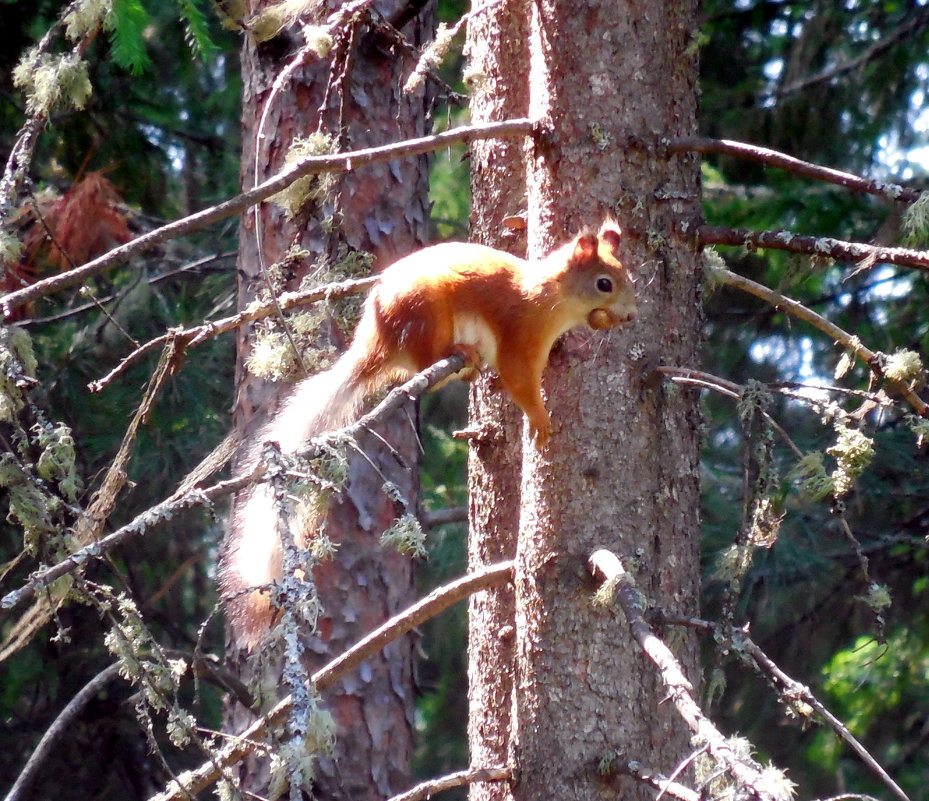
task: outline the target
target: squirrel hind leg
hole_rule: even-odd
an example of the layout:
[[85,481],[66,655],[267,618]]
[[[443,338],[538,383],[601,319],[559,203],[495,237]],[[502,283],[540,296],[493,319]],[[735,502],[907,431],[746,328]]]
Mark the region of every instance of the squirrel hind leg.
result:
[[549,440],[551,432],[551,420],[541,393],[541,374],[525,372],[525,365],[510,369],[501,364],[500,371],[500,378],[514,402],[521,408],[528,418],[530,434],[537,449],[541,450]]

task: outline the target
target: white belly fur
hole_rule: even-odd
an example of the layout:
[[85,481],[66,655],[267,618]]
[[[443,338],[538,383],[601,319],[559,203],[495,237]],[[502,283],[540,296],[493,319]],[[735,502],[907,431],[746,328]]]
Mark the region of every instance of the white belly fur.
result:
[[475,348],[486,366],[497,369],[497,358],[498,354],[496,337],[491,329],[480,316],[472,314],[457,314],[454,319],[454,344],[462,344],[469,345]]

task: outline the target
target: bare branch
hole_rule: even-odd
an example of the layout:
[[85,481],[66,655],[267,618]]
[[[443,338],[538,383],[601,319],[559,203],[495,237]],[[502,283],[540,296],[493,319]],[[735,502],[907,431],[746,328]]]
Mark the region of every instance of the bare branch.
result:
[[[386,645],[458,602],[477,592],[502,585],[512,580],[513,561],[507,561],[467,575],[436,590],[397,616],[393,617],[346,652],[313,675],[312,680],[318,690],[322,690],[380,650]],[[198,793],[219,779],[223,770],[244,759],[254,747],[254,743],[264,740],[273,728],[283,723],[290,710],[291,700],[289,696],[277,704],[268,714],[251,725],[217,754],[214,759],[180,776],[182,787],[174,783],[149,801],[180,801]]]
[[[851,352],[855,357],[859,359],[878,377],[888,381],[900,393],[919,416],[929,419],[929,405],[916,394],[907,382],[895,381],[884,375],[883,366],[886,357],[879,352],[873,351],[861,344],[860,340],[797,301],[791,299],[772,289],[725,269],[714,269],[714,276],[724,283],[735,287],[764,300],[776,308],[782,309],[795,317],[809,323]],[[929,259],[929,253],[925,253],[926,258]]]
[[467,506],[463,506],[448,507],[433,511],[427,511],[425,514],[425,520],[423,521],[428,528],[432,528],[443,525],[454,523],[466,522],[468,518],[468,511]]
[[838,185],[852,190],[906,203],[913,203],[922,195],[921,191],[896,184],[867,178],[802,160],[781,152],[751,144],[730,140],[701,137],[686,137],[668,141],[667,150],[673,153],[688,152],[724,154],[784,170],[805,177]]
[[704,714],[693,698],[693,688],[670,649],[657,637],[643,616],[644,600],[617,556],[606,549],[599,549],[590,556],[588,566],[592,574],[601,581],[615,585],[616,596],[625,615],[633,637],[645,653],[658,668],[662,683],[667,689],[670,699],[701,745],[705,744],[709,754],[759,801],[785,801],[781,795],[773,792],[756,765],[739,756],[727,740]]
[[887,263],[929,270],[929,251],[866,244],[821,237],[794,234],[787,231],[758,231],[717,226],[701,225],[697,230],[697,237],[700,245],[718,245],[741,246],[752,249],[765,248],[786,251],[849,263],[864,262],[866,268],[878,263]]
[[389,801],[423,801],[430,798],[438,792],[479,782],[502,781],[511,781],[513,772],[507,767],[494,767],[496,768],[472,769],[460,771],[435,779],[425,781],[405,792],[392,797]]
[[[34,596],[36,592],[60,578],[73,572],[90,559],[101,557],[114,547],[133,536],[142,534],[155,525],[174,516],[180,510],[208,505],[249,485],[265,481],[264,468],[259,463],[254,472],[217,483],[203,489],[191,488],[175,494],[140,514],[130,522],[111,533],[79,549],[54,566],[35,572],[20,589],[7,593],[0,601],[0,608],[12,608]],[[465,366],[463,357],[456,354],[438,362],[391,391],[375,409],[341,430],[347,437],[355,437],[402,405],[409,397],[417,397],[443,379],[461,370]],[[311,440],[296,452],[300,457],[313,457],[320,451],[316,440]]]
[[[745,387],[741,385],[700,370],[670,366],[656,368],[653,372],[669,376],[672,382],[681,384],[690,385],[715,391],[728,397],[738,400],[745,391]],[[764,417],[771,426],[778,433],[795,455],[799,458],[803,456],[802,452],[783,428],[765,411]]]
[[25,796],[26,792],[57,742],[70,728],[81,711],[108,683],[118,676],[120,663],[110,665],[95,676],[71,699],[44,734],[6,796],[5,801],[21,801]]
[[289,167],[252,189],[228,200],[151,231],[75,269],[43,280],[7,295],[0,300],[3,316],[8,317],[19,307],[37,299],[83,282],[89,278],[117,267],[132,257],[163,242],[201,229],[210,224],[234,215],[272,196],[303,176],[352,170],[369,164],[418,155],[440,149],[454,143],[486,138],[526,136],[532,133],[537,123],[527,117],[513,120],[461,127],[434,135],[344,153],[309,157]]
[[638,760],[629,760],[616,756],[600,767],[603,773],[627,775],[660,791],[658,798],[665,796],[676,798],[680,801],[700,801],[701,797],[697,792],[662,775],[649,770],[642,765]]
[[805,90],[819,83],[829,81],[858,69],[881,55],[897,43],[910,36],[918,33],[929,24],[929,8],[917,6],[909,11],[910,18],[885,37],[872,44],[860,55],[816,74],[794,82],[776,91],[775,96],[779,98]]

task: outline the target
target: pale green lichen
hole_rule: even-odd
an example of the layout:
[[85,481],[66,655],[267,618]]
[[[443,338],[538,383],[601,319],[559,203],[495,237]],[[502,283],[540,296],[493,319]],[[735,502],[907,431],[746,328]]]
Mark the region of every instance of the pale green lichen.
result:
[[336,725],[331,713],[321,707],[315,697],[310,699],[310,705],[303,716],[304,727],[301,736],[292,738],[276,745],[270,759],[270,776],[267,794],[269,798],[279,798],[287,795],[289,788],[294,798],[294,790],[300,789],[309,790],[316,775],[315,759],[320,756],[330,756],[333,752],[336,740]]
[[917,438],[917,447],[922,447],[929,436],[929,420],[911,414],[906,416],[905,420],[907,425]]
[[267,7],[248,21],[247,25],[252,35],[257,42],[264,42],[273,38],[286,27],[290,26],[302,15],[311,11],[316,4],[316,0],[282,0],[282,2]]
[[847,421],[842,420],[836,424],[837,442],[826,451],[835,458],[837,465],[831,476],[835,496],[840,497],[850,491],[855,479],[869,466],[874,454],[873,440],[864,435],[860,430],[849,425]]
[[914,351],[903,349],[899,349],[888,357],[883,368],[885,376],[893,381],[910,385],[921,385],[925,379],[925,369],[918,353]]
[[101,26],[106,15],[110,8],[110,3],[105,0],[80,0],[64,18],[66,35],[72,42],[76,42],[84,37],[97,31]]
[[465,87],[471,92],[475,92],[483,88],[487,83],[488,77],[486,73],[478,68],[469,65],[462,71],[462,81]]
[[[333,172],[301,176],[287,187],[271,197],[270,200],[283,209],[289,219],[295,217],[307,202],[312,201],[319,205],[330,195],[338,180]],[[285,158],[285,168],[290,167],[310,157],[335,153],[337,148],[337,140],[327,133],[319,131],[304,137],[295,138],[289,149]]]
[[728,583],[735,579],[741,579],[745,574],[752,560],[754,549],[748,545],[740,544],[732,544],[721,552],[718,556],[713,574],[714,578],[723,582]]
[[854,427],[844,418],[839,418],[834,424],[837,437],[836,443],[826,451],[836,460],[836,467],[831,473],[827,473],[823,453],[817,451],[808,453],[799,461],[790,474],[790,478],[798,481],[801,492],[809,499],[815,501],[830,496],[839,498],[849,491],[857,478],[869,466],[874,454],[874,441]]
[[725,284],[725,275],[728,270],[727,266],[722,256],[713,248],[708,247],[703,250],[702,262],[707,291],[712,291]]
[[385,530],[381,537],[381,544],[386,547],[391,547],[401,553],[424,559],[427,554],[425,542],[425,535],[419,522],[415,516],[410,514],[405,514],[396,520],[392,526]]
[[23,250],[22,242],[17,237],[6,230],[0,229],[0,265],[17,263],[21,258]]
[[189,744],[193,733],[195,732],[197,724],[196,718],[191,714],[176,708],[169,711],[166,729],[169,739],[175,747],[181,748]]
[[870,582],[867,593],[863,596],[859,596],[859,600],[863,601],[875,614],[879,614],[892,605],[892,599],[888,588],[886,585]]
[[320,330],[326,319],[322,311],[316,308],[289,316],[286,321],[290,336],[279,328],[279,320],[268,318],[257,326],[251,352],[246,359],[246,367],[254,375],[274,381],[295,379],[305,371],[311,374],[319,372],[329,367],[335,354],[334,349],[319,347]]
[[25,389],[28,382],[36,376],[37,364],[30,337],[23,328],[0,328],[0,422],[13,423],[16,415],[25,405]]
[[83,109],[92,92],[87,63],[76,54],[49,55],[40,52],[34,47],[21,60],[13,72],[14,84],[26,94],[28,113],[48,116],[59,107],[72,107],[79,110]]
[[911,204],[904,214],[903,219],[904,243],[912,247],[923,246],[929,239],[929,192],[924,191],[915,202]]
[[22,528],[24,547],[31,553],[37,553],[46,536],[56,532],[59,528],[54,518],[61,507],[60,500],[42,491],[26,473],[12,455],[5,453],[0,456],[0,487],[7,489],[8,505],[7,521]]
[[334,43],[334,39],[326,27],[317,25],[308,25],[303,28],[304,39],[308,48],[322,60],[327,57]]
[[810,500],[818,501],[832,494],[834,489],[833,482],[825,467],[823,453],[819,451],[813,451],[804,455],[788,475],[793,480],[798,481],[801,493]]
[[748,541],[754,547],[770,548],[776,543],[781,526],[786,516],[785,512],[778,510],[777,505],[771,497],[758,497],[752,509],[748,535]]
[[439,23],[433,40],[421,55],[413,71],[403,87],[403,94],[409,94],[415,92],[423,83],[427,74],[439,68],[447,53],[458,30],[458,26],[450,28],[446,23]]
[[779,801],[790,801],[795,797],[797,785],[787,778],[786,773],[782,770],[770,764],[762,768],[760,778],[752,785],[758,797],[769,798]]
[[34,425],[33,431],[36,435],[36,441],[43,449],[37,462],[36,467],[39,476],[48,481],[55,483],[65,498],[70,502],[75,502],[82,489],[82,485],[75,468],[75,446],[71,431],[65,424]]

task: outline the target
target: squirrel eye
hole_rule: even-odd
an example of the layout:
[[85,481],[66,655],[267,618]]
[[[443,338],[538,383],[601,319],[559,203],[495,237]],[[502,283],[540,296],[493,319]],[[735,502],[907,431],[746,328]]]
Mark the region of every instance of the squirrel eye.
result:
[[602,276],[597,279],[596,284],[597,290],[604,293],[608,293],[612,292],[613,288],[613,284],[611,280],[606,277]]

